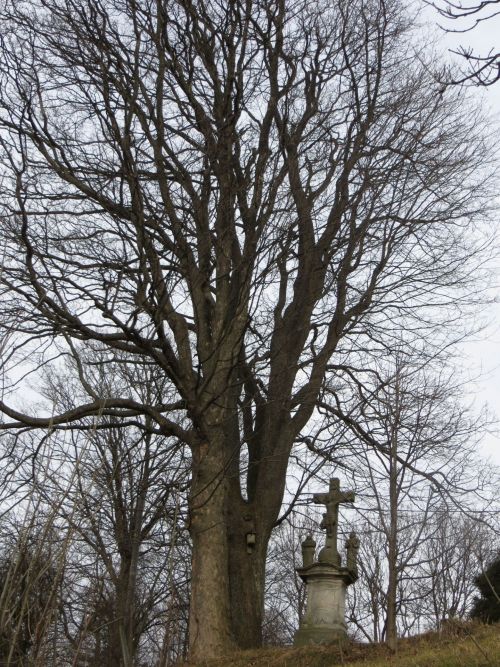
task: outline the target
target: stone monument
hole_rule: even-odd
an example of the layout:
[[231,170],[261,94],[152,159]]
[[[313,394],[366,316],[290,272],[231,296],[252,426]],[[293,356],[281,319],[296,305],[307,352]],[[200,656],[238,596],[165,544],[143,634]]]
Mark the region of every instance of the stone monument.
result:
[[325,546],[319,551],[317,562],[314,561],[316,543],[310,535],[302,543],[303,566],[296,571],[307,586],[307,604],[305,613],[294,639],[294,646],[300,646],[311,644],[325,644],[335,642],[346,637],[345,610],[345,601],[346,587],[358,579],[357,558],[359,547],[359,540],[353,531],[346,543],[346,565],[342,566],[342,560],[337,548],[338,522],[339,504],[353,502],[355,498],[354,492],[341,492],[339,479],[333,477],[330,481],[329,493],[314,494],[313,502],[327,506],[320,527],[326,529]]

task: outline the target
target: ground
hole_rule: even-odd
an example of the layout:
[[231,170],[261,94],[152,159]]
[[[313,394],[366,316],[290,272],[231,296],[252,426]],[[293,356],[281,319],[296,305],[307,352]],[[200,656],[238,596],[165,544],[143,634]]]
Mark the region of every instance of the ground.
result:
[[289,648],[267,648],[256,651],[248,651],[232,654],[218,660],[199,663],[186,663],[185,667],[333,667],[345,665],[355,667],[500,667],[500,624],[487,626],[475,623],[455,623],[444,629],[441,633],[433,632],[408,639],[400,640],[397,654],[392,654],[385,645],[352,644],[343,646],[317,647],[295,649]]

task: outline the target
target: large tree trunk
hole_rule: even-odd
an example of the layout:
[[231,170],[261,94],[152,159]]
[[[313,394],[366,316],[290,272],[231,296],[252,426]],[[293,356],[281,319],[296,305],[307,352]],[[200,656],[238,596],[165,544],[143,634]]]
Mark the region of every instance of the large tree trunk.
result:
[[203,509],[203,517],[198,516],[192,522],[193,548],[190,616],[190,657],[215,657],[237,648],[242,649],[257,647],[262,644],[262,628],[264,603],[265,566],[268,539],[262,540],[256,533],[256,546],[247,545],[247,534],[254,534],[252,530],[244,533],[246,520],[240,515],[241,531],[235,531],[221,518],[228,513],[214,494]]
[[122,566],[120,570],[118,585],[116,591],[116,615],[111,625],[110,641],[112,648],[112,654],[115,658],[117,667],[132,667],[134,663],[136,646],[135,643],[136,628],[134,626],[135,614],[135,573],[131,573],[132,564],[130,558],[122,560]]
[[[254,520],[248,519],[250,512],[241,511],[240,503],[232,504],[230,495],[226,496],[226,503],[221,502],[223,494],[217,492],[196,512],[197,516],[193,518],[191,528],[193,539],[192,581],[190,615],[190,648],[191,658],[217,656],[230,650],[252,648],[261,646],[264,603],[265,569],[269,533],[261,530]],[[246,537],[255,535],[255,544]]]
[[219,656],[232,650],[259,647],[262,643],[266,554],[272,526],[272,513],[264,498],[259,497],[259,507],[245,500],[241,494],[238,472],[233,465],[217,456],[216,448],[207,446],[195,461],[190,503],[190,528],[193,548],[189,631],[190,639],[190,654],[193,659]]
[[[240,470],[241,443],[235,390],[232,396],[226,395],[226,406],[222,408],[222,393],[218,397],[218,401],[207,419],[209,436],[205,443],[193,448],[193,472],[190,501],[190,529],[193,549],[189,632],[191,658],[217,657],[232,650],[259,647],[262,643],[266,557],[271,531],[280,509],[283,496],[288,457],[283,454],[268,458],[264,467],[260,466],[262,453],[257,447],[259,455],[250,460],[245,471]],[[281,424],[274,423],[273,443],[277,448],[278,436],[285,430]],[[242,475],[246,475],[247,499],[242,495]],[[279,449],[283,452],[288,451],[285,441]]]
[[189,627],[190,655],[194,660],[219,656],[237,648],[232,629],[229,578],[228,569],[229,555],[227,521],[228,486],[225,470],[225,464],[219,448],[204,444],[193,454],[193,475],[190,500],[190,528],[193,552],[192,559],[191,592]]

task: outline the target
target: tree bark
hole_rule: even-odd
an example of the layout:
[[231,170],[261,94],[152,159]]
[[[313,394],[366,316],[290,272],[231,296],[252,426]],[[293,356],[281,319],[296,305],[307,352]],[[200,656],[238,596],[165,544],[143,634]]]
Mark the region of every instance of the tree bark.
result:
[[228,486],[225,472],[225,463],[221,455],[221,448],[204,443],[193,452],[193,475],[190,500],[190,532],[192,540],[192,566],[189,629],[190,657],[194,660],[203,659],[222,655],[236,648],[231,621],[230,589],[228,572],[229,552],[227,528],[227,514]]
[[117,666],[132,667],[135,656],[135,630],[134,626],[135,612],[135,581],[131,582],[132,573],[131,570],[132,566],[131,559],[122,560],[122,566],[120,570],[118,585],[116,590],[115,617],[112,623],[110,637],[110,643],[112,647],[112,652]]
[[389,522],[388,549],[388,578],[387,601],[386,632],[386,641],[391,650],[397,651],[397,612],[398,560],[398,513],[399,491],[398,450],[398,429],[401,416],[400,414],[401,406],[399,371],[398,369],[396,377],[395,391],[393,408],[394,413],[390,436],[389,484],[390,517]]
[[213,441],[210,446],[205,445],[195,457],[191,499],[191,517],[190,528],[193,545],[190,616],[189,630],[190,638],[190,655],[193,659],[215,657],[233,650],[259,647],[262,643],[266,555],[273,522],[273,509],[260,494],[258,503],[245,500],[242,495],[238,467],[233,460],[221,460],[222,447],[214,447]]
[[[265,569],[267,548],[269,540],[269,533],[263,526],[263,521],[255,517],[248,508],[242,507],[243,511],[238,508],[236,512],[232,512],[229,530],[229,552],[228,573],[229,577],[232,631],[238,647],[242,649],[258,647],[262,645],[262,629],[264,606]],[[236,507],[232,502],[231,507]]]
[[389,557],[388,561],[389,567],[388,578],[387,601],[386,634],[386,641],[391,651],[397,651],[397,612],[396,608],[397,600],[397,590],[398,576],[395,564],[396,552],[396,545],[391,541],[389,545]]

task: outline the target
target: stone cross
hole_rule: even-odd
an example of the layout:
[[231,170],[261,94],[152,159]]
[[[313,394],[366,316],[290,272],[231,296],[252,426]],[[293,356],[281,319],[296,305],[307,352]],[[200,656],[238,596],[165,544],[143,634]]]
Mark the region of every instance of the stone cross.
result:
[[340,556],[337,549],[338,516],[339,506],[342,503],[353,502],[355,498],[354,491],[344,492],[340,490],[340,481],[337,477],[330,479],[329,493],[314,494],[313,498],[313,502],[317,504],[324,504],[327,510],[323,517],[321,528],[325,528],[327,532],[327,536],[324,549],[321,550],[319,557],[319,562],[330,562],[340,565]]

